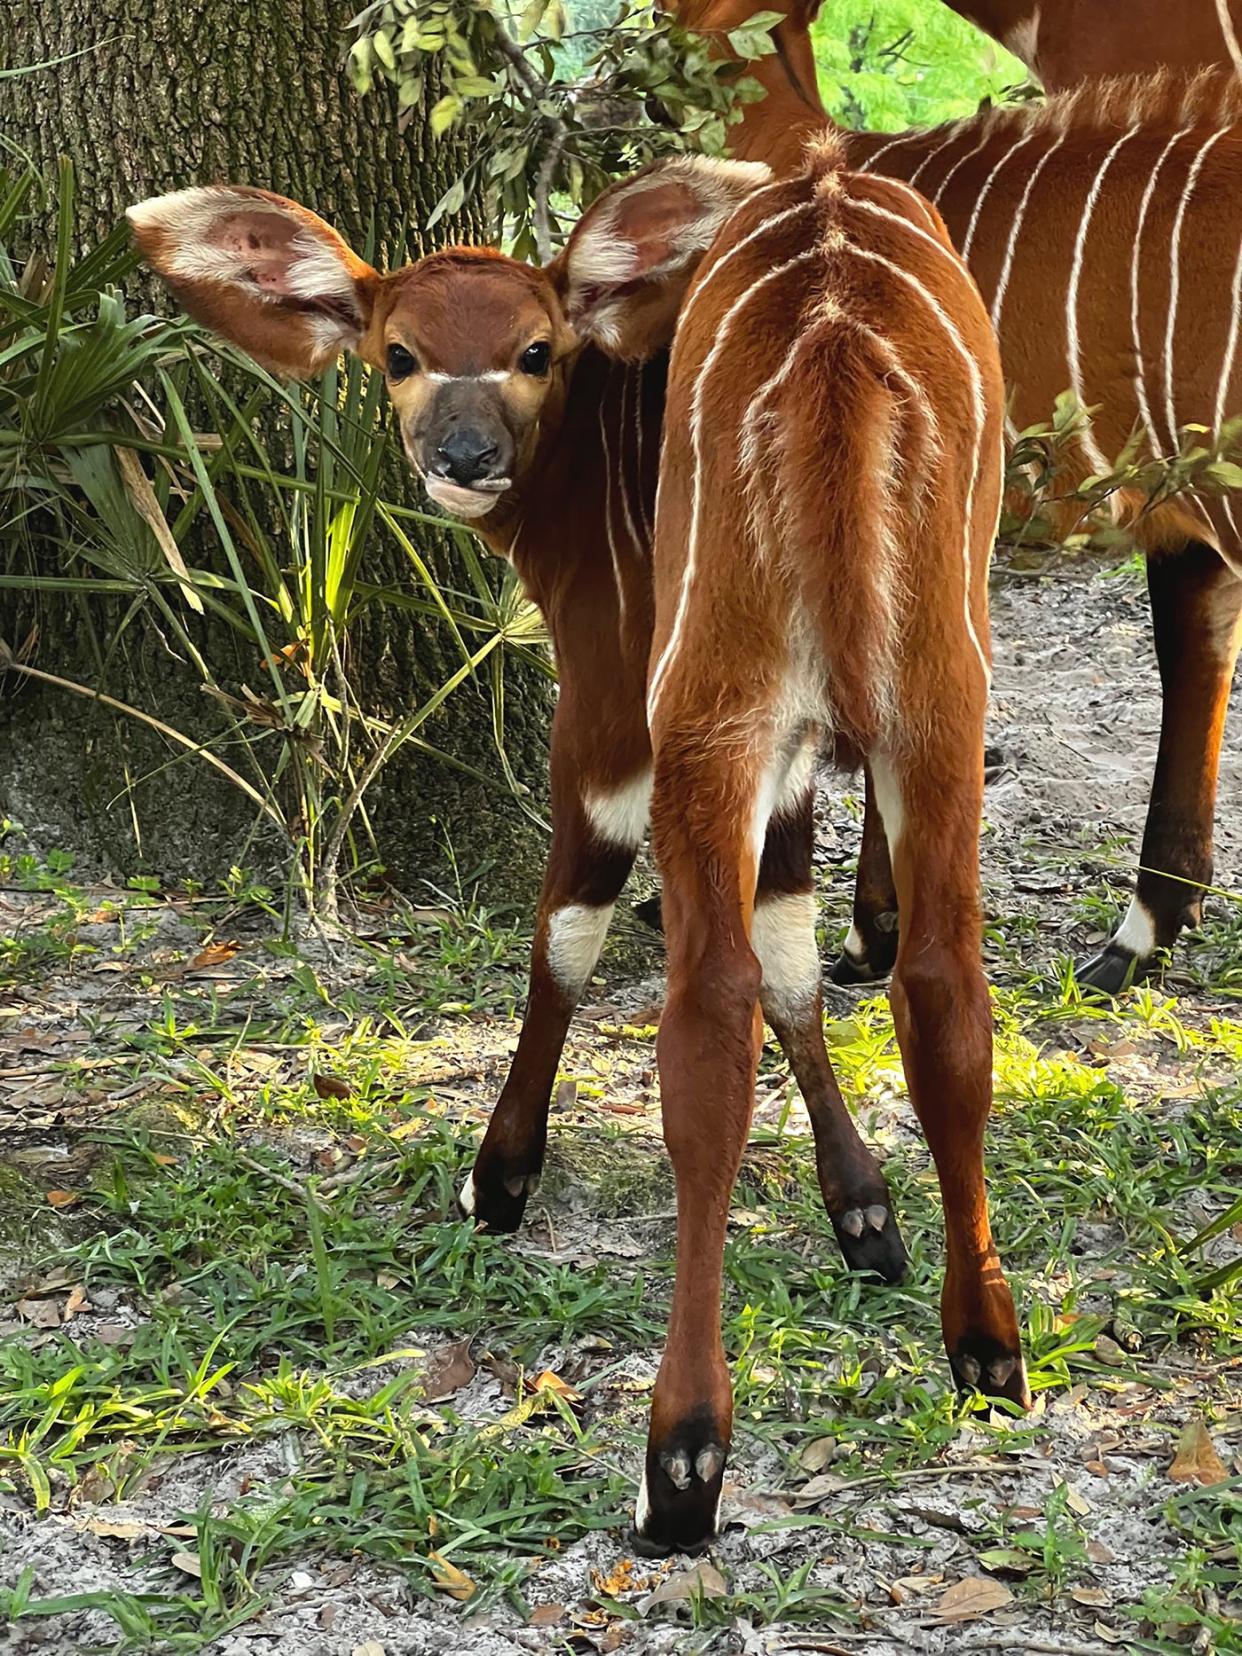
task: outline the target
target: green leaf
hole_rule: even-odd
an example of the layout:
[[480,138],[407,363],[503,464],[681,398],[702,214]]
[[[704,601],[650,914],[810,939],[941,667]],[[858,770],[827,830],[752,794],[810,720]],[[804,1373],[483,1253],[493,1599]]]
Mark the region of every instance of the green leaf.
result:
[[461,100],[452,94],[446,94],[438,100],[429,115],[429,124],[433,133],[437,136],[442,136],[459,116],[462,107]]

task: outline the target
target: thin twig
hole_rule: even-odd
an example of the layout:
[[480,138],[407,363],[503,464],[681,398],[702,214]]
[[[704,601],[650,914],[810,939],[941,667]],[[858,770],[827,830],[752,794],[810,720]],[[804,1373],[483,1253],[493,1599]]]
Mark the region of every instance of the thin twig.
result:
[[269,1166],[239,1151],[236,1156],[240,1163],[249,1169],[263,1176],[300,1199],[308,1198],[314,1201],[322,1209],[324,1204],[320,1202],[316,1193],[306,1184],[300,1184],[293,1179],[281,1174]]
[[534,228],[537,252],[541,265],[549,263],[553,255],[550,204],[550,196],[557,167],[568,137],[568,130],[562,125],[559,130],[554,132],[539,168],[534,195]]
[[1115,1656],[1115,1652],[1105,1645],[1097,1643],[1061,1642],[1043,1639],[1033,1639],[1028,1635],[1001,1638],[991,1637],[984,1643],[973,1643],[960,1646],[960,1650],[991,1653],[1001,1651],[1019,1651],[1037,1656]]

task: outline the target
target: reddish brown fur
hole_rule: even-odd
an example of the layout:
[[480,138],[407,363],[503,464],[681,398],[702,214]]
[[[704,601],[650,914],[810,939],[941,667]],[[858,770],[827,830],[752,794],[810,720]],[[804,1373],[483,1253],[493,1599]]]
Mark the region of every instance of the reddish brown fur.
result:
[[1242,39],[1242,6],[1232,0],[1184,0],[1173,6],[1169,0],[945,0],[946,4],[1018,54],[1048,91],[1057,91],[1112,74],[1146,73],[1161,67],[1184,70],[1212,67],[1241,68],[1225,27],[1226,19],[1236,39]]
[[[990,1011],[980,965],[977,855],[987,671],[968,630],[963,602],[986,641],[986,566],[999,503],[1002,387],[994,340],[976,293],[930,211],[889,186],[841,173],[835,142],[817,152],[810,173],[758,194],[736,214],[714,245],[684,306],[672,360],[656,547],[656,627],[649,701],[655,757],[653,838],[663,877],[670,986],[658,1044],[665,1135],[678,1183],[678,1265],[669,1337],[653,1403],[640,1538],[660,1546],[696,1544],[711,1530],[732,1419],[719,1319],[721,1256],[730,1192],[745,1142],[753,1094],[762,970],[749,944],[757,873],[752,821],[770,775],[781,776],[810,730],[831,730],[882,765],[895,793],[891,822],[905,926],[893,1001],[913,1099],[927,1130],[945,1193],[948,1263],[943,1303],[944,1337],[960,1378],[1025,1401],[1016,1319],[987,1228],[981,1137],[990,1102]],[[748,467],[743,426],[767,391],[771,436]],[[699,448],[695,425],[705,403],[711,440]]]
[[[1176,425],[1214,422],[1242,408],[1242,349],[1236,350],[1223,396],[1220,386],[1234,311],[1232,292],[1242,224],[1242,92],[1234,75],[1207,73],[1188,79],[1168,74],[1082,86],[1039,107],[1004,107],[952,126],[901,135],[847,134],[851,164],[912,182],[937,202],[957,246],[970,239],[969,264],[996,318],[1015,427],[1046,421],[1057,395],[1075,384],[1066,301],[1078,232],[1094,182],[1104,177],[1081,255],[1076,366],[1082,403],[1098,408],[1088,442],[1070,456],[1066,485],[1106,467],[1143,415],[1142,384],[1154,434],[1152,453],[1171,452]],[[1178,644],[1172,622],[1157,616],[1155,629],[1165,694],[1160,753],[1143,846],[1136,901],[1144,918],[1080,971],[1082,981],[1113,991],[1199,914],[1202,889],[1210,883],[1215,792],[1222,721],[1242,626],[1242,545],[1239,498],[1180,496],[1151,511],[1133,494],[1116,502],[1123,517],[1144,509],[1134,529],[1141,545],[1161,562],[1149,567],[1153,603],[1183,618],[1196,617],[1202,666],[1193,673],[1191,641]],[[828,122],[816,95],[807,12],[796,5],[777,33],[780,51],[756,65],[769,96],[745,109],[737,151],[749,154],[767,129],[783,133],[782,146],[805,141]],[[843,981],[882,975],[891,963],[892,937],[877,924],[896,904],[874,829],[862,852],[868,887],[856,903],[854,941],[865,951],[842,959],[834,973]],[[748,16],[745,0],[684,0],[675,8],[681,21],[721,35]],[[1082,62],[1127,64],[1138,36],[1115,22],[1076,44]],[[1130,280],[1143,197],[1163,156],[1143,230],[1139,275],[1140,374],[1131,337]],[[1164,372],[1165,329],[1172,298],[1171,254],[1179,228],[1182,266],[1171,379]],[[1023,215],[1002,304],[996,303],[1017,215]],[[1137,129],[1109,162],[1110,151],[1133,126]],[[1191,191],[1190,170],[1203,157]]]

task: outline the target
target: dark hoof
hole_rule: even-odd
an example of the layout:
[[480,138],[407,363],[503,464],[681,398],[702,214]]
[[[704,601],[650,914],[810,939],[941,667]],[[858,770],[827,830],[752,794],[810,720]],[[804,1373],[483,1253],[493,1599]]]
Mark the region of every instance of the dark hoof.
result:
[[657,894],[634,905],[632,913],[647,926],[657,933],[663,933],[662,910],[661,896]]
[[900,1284],[906,1277],[909,1259],[896,1219],[888,1206],[879,1203],[846,1211],[839,1218],[829,1214],[846,1265],[853,1271],[876,1274],[889,1284]]
[[1032,1397],[1021,1352],[1007,1347],[988,1334],[967,1334],[959,1341],[955,1350],[949,1353],[950,1363],[958,1392],[967,1396],[979,1393],[991,1400],[1006,1400],[1027,1412],[1032,1406]]
[[1110,942],[1103,950],[1076,970],[1076,978],[1080,988],[1115,997],[1144,975],[1144,964],[1139,956]]
[[705,1550],[716,1534],[727,1449],[710,1412],[706,1409],[688,1417],[668,1435],[661,1447],[648,1446],[643,1484],[640,1488],[630,1543],[636,1554],[651,1559],[675,1553],[697,1556]]
[[538,1189],[539,1171],[496,1178],[484,1173],[477,1162],[459,1194],[457,1206],[460,1213],[492,1231],[504,1233],[515,1233],[520,1227],[528,1200]]

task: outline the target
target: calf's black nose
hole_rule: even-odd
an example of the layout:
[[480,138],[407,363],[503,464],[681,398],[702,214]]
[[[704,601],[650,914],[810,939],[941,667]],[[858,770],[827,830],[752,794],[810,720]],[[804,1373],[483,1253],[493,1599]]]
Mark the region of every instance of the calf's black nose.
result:
[[449,433],[437,446],[437,456],[445,476],[453,482],[464,487],[469,487],[493,473],[499,450],[497,443],[485,434],[464,427]]

